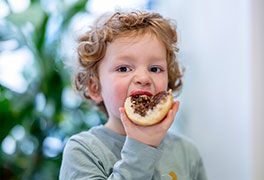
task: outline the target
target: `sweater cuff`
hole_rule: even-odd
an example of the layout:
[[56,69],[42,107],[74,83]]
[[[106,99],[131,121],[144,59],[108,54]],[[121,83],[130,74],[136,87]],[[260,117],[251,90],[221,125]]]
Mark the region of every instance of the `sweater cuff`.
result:
[[127,159],[131,162],[128,163],[140,163],[140,166],[143,167],[149,167],[151,164],[152,166],[161,158],[162,152],[162,151],[159,147],[155,148],[138,141],[128,137],[126,137],[126,140],[121,153],[121,156],[126,157],[130,157]]

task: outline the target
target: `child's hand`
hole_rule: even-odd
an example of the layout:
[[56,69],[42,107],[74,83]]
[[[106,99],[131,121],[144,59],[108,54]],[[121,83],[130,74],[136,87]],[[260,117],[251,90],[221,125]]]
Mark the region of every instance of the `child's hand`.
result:
[[171,109],[169,111],[166,117],[159,123],[154,125],[148,126],[141,126],[137,125],[130,121],[126,114],[124,109],[123,107],[119,109],[121,117],[120,117],[124,127],[127,136],[143,143],[154,147],[158,147],[166,134],[172,123],[179,108],[179,101],[175,101]]

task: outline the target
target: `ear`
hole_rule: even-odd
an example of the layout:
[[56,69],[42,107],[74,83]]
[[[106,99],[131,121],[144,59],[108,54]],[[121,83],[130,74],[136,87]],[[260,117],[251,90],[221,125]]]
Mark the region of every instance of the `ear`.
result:
[[88,85],[88,93],[92,100],[96,102],[98,104],[103,101],[103,99],[101,95],[101,90],[99,81],[100,80],[96,77],[93,76],[89,78]]

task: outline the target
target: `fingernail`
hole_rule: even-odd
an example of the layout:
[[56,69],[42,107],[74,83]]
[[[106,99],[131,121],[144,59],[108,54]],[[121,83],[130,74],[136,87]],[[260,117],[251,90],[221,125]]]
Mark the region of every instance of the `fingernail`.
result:
[[121,107],[119,109],[120,114],[123,115],[123,111]]

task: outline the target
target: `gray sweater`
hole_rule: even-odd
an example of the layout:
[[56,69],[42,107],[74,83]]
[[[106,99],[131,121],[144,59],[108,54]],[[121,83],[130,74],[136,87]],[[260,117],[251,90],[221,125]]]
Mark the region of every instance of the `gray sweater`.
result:
[[200,156],[196,148],[187,140],[185,138],[168,133],[158,148],[154,148],[130,138],[118,134],[108,129],[101,125],[93,128],[88,131],[80,133],[71,137],[68,141],[64,149],[62,162],[59,176],[60,180],[82,180],[86,179],[97,180],[103,180],[108,179],[119,180],[123,179],[132,180],[155,180],[160,179],[164,180],[168,179],[177,180],[207,180],[205,170]]

